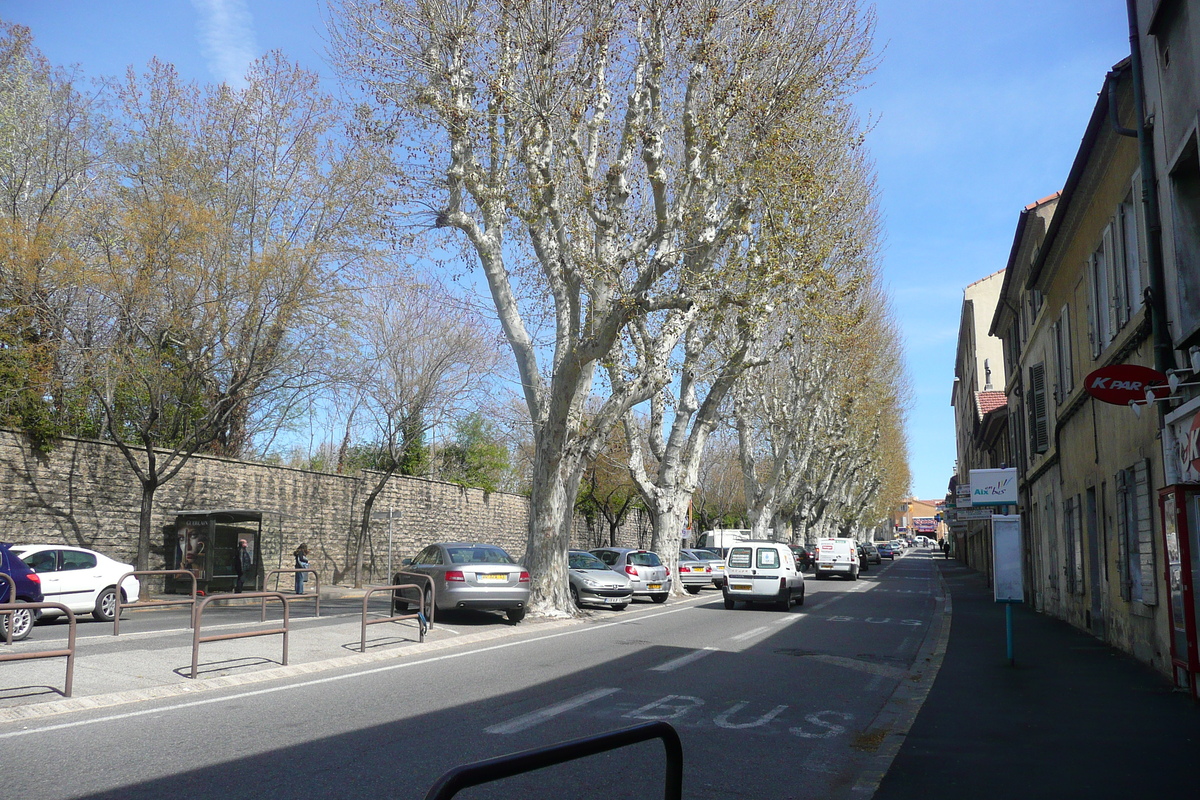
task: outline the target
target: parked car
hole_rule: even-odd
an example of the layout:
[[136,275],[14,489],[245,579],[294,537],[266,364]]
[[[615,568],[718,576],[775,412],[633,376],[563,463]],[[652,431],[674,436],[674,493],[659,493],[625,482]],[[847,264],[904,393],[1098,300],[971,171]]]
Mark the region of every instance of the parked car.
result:
[[711,580],[713,585],[719,588],[724,585],[724,579],[726,568],[726,564],[724,558],[714,551],[705,549],[683,548],[680,553],[686,552],[694,556],[699,560],[708,564],[711,569]]
[[581,607],[585,604],[601,605],[622,611],[632,600],[633,586],[628,576],[613,571],[602,561],[586,551],[568,551],[568,557],[570,592],[576,606]]
[[[12,552],[39,576],[44,600],[63,604],[77,614],[90,613],[97,621],[113,621],[116,605],[116,585],[121,576],[134,570],[133,566],[115,560],[98,552],[83,548],[49,544],[23,544],[12,546]],[[121,584],[122,602],[135,602],[140,590],[140,583],[136,577],[129,577]],[[42,616],[51,617],[62,615],[57,609],[45,609]]]
[[670,591],[672,579],[669,570],[661,561],[658,555],[652,551],[623,548],[600,548],[589,551],[614,570],[628,576],[632,583],[634,596],[648,596],[655,602],[661,603],[666,601]]
[[791,549],[785,544],[763,541],[748,541],[731,548],[727,560],[727,585],[722,589],[725,609],[734,609],[736,601],[773,603],[781,610],[788,610],[793,603],[803,605],[805,593],[804,580]]
[[687,550],[681,549],[678,566],[678,572],[681,585],[691,594],[698,594],[702,588],[711,584],[712,580],[712,567],[707,561],[703,561]]
[[[529,596],[530,574],[501,547],[487,544],[459,542],[430,544],[413,558],[402,561],[406,571],[429,575],[434,582],[437,611],[461,609],[503,610],[510,621],[517,623],[525,617]],[[406,591],[394,598],[396,607],[400,609],[415,601]],[[413,583],[413,579],[397,573],[393,578],[396,584]],[[427,587],[424,591],[426,608],[434,602]]]
[[881,557],[876,546],[870,542],[863,542],[861,548],[865,551],[868,563],[881,564]]
[[877,550],[881,558],[887,558],[894,561],[898,548],[891,542],[885,542],[877,545]]
[[869,571],[869,562],[867,553],[862,542],[855,542],[855,547],[859,561],[860,568],[860,572],[864,572]]
[[790,547],[799,568],[803,570],[811,569],[816,561],[814,553],[811,549],[801,545],[794,545]]
[[[11,545],[0,543],[0,571],[11,577],[15,586],[15,603],[41,603],[43,599],[40,576],[28,567],[11,549]],[[11,614],[0,614],[0,634],[7,635],[9,625],[12,625],[12,641],[18,641],[28,637],[39,614],[35,609],[17,609]],[[14,602],[9,582],[0,579],[0,603]]]

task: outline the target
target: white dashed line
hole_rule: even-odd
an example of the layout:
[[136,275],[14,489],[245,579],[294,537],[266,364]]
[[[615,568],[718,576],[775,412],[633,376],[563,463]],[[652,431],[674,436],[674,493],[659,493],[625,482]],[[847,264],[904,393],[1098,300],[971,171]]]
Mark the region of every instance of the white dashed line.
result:
[[686,654],[652,668],[650,671],[663,672],[669,672],[694,662],[714,652],[718,652],[718,648],[712,647],[706,647],[706,648]]
[[769,626],[762,626],[755,628],[730,638],[734,641],[740,641],[751,638],[766,632],[769,630]]
[[535,726],[561,714],[620,691],[620,688],[600,688],[551,706],[532,712],[502,723],[485,728],[485,732],[493,734],[509,734],[519,732]]

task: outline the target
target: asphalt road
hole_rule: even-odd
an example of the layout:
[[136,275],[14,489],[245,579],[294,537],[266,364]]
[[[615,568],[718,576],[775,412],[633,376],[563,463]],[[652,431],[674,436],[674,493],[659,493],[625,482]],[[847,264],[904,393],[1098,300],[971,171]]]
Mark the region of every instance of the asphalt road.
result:
[[[421,798],[439,775],[455,765],[655,719],[667,720],[679,730],[685,749],[685,798],[837,798],[863,795],[852,790],[874,769],[876,742],[866,733],[899,684],[909,679],[911,665],[934,619],[935,571],[925,550],[873,568],[859,582],[807,580],[807,603],[786,613],[763,607],[723,609],[719,593],[623,612],[602,612],[589,624],[539,633],[535,624],[512,637],[285,682],[269,683],[123,707],[0,725],[0,774],[6,798],[91,798]],[[648,743],[462,793],[463,798],[661,798],[664,760],[661,745]],[[498,618],[458,617],[443,625],[505,624]]]

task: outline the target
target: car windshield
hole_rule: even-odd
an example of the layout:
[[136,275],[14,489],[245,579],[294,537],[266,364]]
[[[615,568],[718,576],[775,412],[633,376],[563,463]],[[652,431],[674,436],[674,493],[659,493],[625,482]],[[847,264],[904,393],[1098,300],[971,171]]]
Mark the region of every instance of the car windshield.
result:
[[650,552],[637,552],[629,554],[629,564],[640,566],[650,566],[652,567],[661,566],[661,562],[657,554]]
[[701,560],[693,554],[689,552],[685,551],[680,551],[680,561],[698,561]]
[[515,564],[516,562],[501,548],[493,546],[471,546],[469,547],[450,547],[446,548],[451,563],[458,564],[476,563],[489,564]]
[[721,556],[714,552],[709,550],[694,550],[693,552],[699,559],[706,560],[721,560]]
[[752,548],[746,547],[736,547],[731,549],[728,560],[729,566],[734,567],[750,567],[752,556]]
[[608,566],[591,554],[585,553],[569,553],[569,569],[592,570],[609,570]]

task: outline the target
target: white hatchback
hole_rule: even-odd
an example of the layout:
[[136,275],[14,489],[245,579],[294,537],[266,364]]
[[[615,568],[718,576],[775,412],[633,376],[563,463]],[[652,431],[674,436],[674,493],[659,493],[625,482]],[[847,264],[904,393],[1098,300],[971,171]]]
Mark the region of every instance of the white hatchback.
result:
[[[37,545],[23,544],[12,546],[11,551],[37,573],[40,578],[45,601],[61,603],[76,613],[91,613],[94,618],[101,621],[113,621],[115,609],[115,587],[119,577],[135,569],[95,551],[82,548],[54,545]],[[128,577],[122,583],[122,603],[135,601],[140,591],[140,584],[136,577]],[[56,616],[62,613],[55,609],[43,609],[42,617]]]
[[726,558],[726,579],[722,589],[725,609],[733,609],[736,601],[773,603],[781,610],[787,610],[793,602],[803,606],[805,593],[804,578],[788,545],[775,542],[761,541],[745,541],[731,548]]

